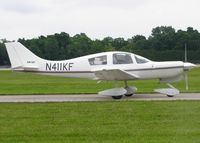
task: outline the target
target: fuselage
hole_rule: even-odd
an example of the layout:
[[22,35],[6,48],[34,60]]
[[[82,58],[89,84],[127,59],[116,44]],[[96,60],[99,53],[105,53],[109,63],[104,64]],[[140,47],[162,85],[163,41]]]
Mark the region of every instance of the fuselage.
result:
[[[184,70],[184,63],[180,61],[159,62],[155,62],[147,59],[145,58],[132,53],[124,52],[104,52],[102,53],[94,54],[68,60],[58,61],[52,61],[41,59],[39,60],[41,61],[29,61],[30,63],[32,62],[36,62],[39,67],[38,69],[24,69],[22,70],[36,72],[41,74],[59,76],[69,77],[84,78],[94,79],[95,77],[94,70],[113,69],[120,69],[132,74],[136,75],[140,78],[137,79],[145,79],[166,78],[175,77],[182,74]],[[116,61],[116,58],[118,58],[118,61]]]

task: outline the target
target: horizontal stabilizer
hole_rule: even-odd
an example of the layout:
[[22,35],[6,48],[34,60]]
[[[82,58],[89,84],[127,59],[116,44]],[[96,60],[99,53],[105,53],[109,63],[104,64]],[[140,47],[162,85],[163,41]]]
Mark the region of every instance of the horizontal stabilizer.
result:
[[12,68],[14,70],[38,70],[38,67],[36,66],[20,66]]

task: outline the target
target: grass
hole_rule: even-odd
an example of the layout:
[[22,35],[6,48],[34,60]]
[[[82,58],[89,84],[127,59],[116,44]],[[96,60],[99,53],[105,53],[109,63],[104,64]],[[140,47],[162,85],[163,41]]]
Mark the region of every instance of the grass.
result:
[[[179,143],[196,143],[200,141],[200,101],[134,101],[130,102],[120,101],[114,101],[112,102],[86,102],[64,103],[0,103],[0,142],[5,143],[36,143],[40,142],[45,143],[98,143],[102,142],[107,143],[120,143],[124,142],[137,143]],[[114,87],[112,82],[103,82],[96,85],[96,81],[81,79],[68,78],[45,76],[37,75],[29,73],[18,73],[10,71],[0,71],[0,95],[11,94],[64,94],[87,93],[96,93],[101,90]],[[149,80],[147,81],[131,81],[130,84],[138,87],[139,92],[151,92],[156,88],[166,86],[163,84],[158,84],[158,80]],[[190,92],[200,92],[200,76],[199,78],[200,68],[197,68],[192,70],[189,74]],[[183,81],[173,85],[182,91],[185,89],[185,85]]]
[[[9,71],[0,71],[0,95],[13,94],[67,94],[88,93],[96,93],[102,90],[110,88],[113,88],[114,85],[113,82],[107,82],[105,81],[98,84],[97,85],[97,81],[90,80],[84,79],[66,78],[60,77],[47,76],[39,75],[28,73],[20,73]],[[158,80],[148,80],[146,81],[131,81],[130,80],[129,85],[133,85],[137,87],[139,93],[148,92],[153,92],[153,89],[162,87],[166,87],[166,85],[164,84],[160,84],[159,85]],[[189,72],[189,82],[190,92],[200,92],[200,68],[196,68]],[[184,81],[183,81],[173,84],[175,87],[179,89],[183,92],[185,91],[185,85]],[[121,86],[124,86],[122,81]]]
[[0,104],[0,142],[5,143],[36,143],[40,142],[45,143],[90,143],[88,142],[97,143],[103,142],[106,143],[123,143],[121,142],[140,143],[196,143],[200,141],[200,105],[198,101],[137,101],[131,102],[118,101],[114,102],[95,102],[73,103],[22,103],[9,104],[9,103]]

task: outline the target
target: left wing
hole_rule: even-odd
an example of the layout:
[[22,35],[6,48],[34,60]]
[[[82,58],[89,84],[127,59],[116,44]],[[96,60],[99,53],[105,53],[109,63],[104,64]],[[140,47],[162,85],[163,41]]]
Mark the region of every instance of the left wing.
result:
[[132,80],[140,78],[136,75],[134,75],[123,70],[117,69],[104,69],[102,70],[98,70],[94,71],[95,75],[96,76],[98,80]]

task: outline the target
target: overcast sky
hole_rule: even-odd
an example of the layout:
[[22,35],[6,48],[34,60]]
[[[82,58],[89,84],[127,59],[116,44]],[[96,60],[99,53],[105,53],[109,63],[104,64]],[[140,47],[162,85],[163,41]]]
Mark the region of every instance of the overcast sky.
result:
[[136,34],[140,34],[148,37],[151,33],[152,28],[163,25],[172,26],[177,30],[178,29],[186,30],[186,28],[190,26],[200,31],[200,0],[0,0],[0,39],[5,38],[9,40],[15,40],[23,37],[27,39],[37,37],[41,35],[46,35],[63,32],[69,33],[72,36],[79,33],[86,33],[91,39],[101,39],[107,36],[130,38]]

